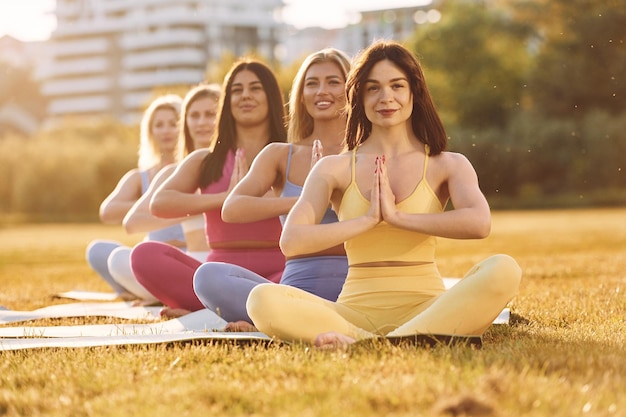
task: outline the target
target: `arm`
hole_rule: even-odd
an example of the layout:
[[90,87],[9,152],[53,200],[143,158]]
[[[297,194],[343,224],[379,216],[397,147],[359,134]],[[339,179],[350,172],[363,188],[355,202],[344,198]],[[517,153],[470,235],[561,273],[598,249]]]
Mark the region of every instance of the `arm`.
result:
[[128,211],[141,195],[141,172],[137,169],[133,169],[125,174],[120,180],[113,191],[105,199],[100,206],[99,213],[101,221],[105,224],[120,224]]
[[238,183],[225,200],[222,209],[222,218],[225,222],[242,223],[262,220],[288,213],[298,197],[276,197],[270,196],[264,197],[278,181],[281,174],[280,162],[286,157],[287,147],[276,144],[268,144],[255,158],[250,169],[243,179]]
[[221,207],[229,191],[213,194],[197,194],[196,191],[198,187],[201,165],[204,158],[210,151],[202,148],[191,153],[178,165],[176,169],[155,192],[150,202],[150,210],[153,215],[164,218],[177,218],[192,215],[199,214],[212,209]]
[[466,157],[457,153],[443,153],[437,166],[443,177],[441,183],[455,209],[435,214],[409,214],[398,211],[395,206],[395,200],[388,183],[386,168],[383,163],[380,187],[381,199],[381,207],[385,221],[394,226],[422,233],[446,238],[461,239],[469,239],[484,238],[489,235],[491,226],[491,218],[490,209],[486,199],[480,190],[476,173],[472,165]]
[[128,233],[133,233],[148,232],[177,224],[186,218],[165,219],[154,216],[149,210],[150,201],[156,190],[174,171],[176,167],[174,163],[160,170],[150,184],[149,188],[131,208],[124,218],[123,225]]
[[303,193],[288,215],[281,237],[280,246],[285,256],[290,257],[318,252],[342,244],[347,240],[374,227],[380,220],[377,214],[377,205],[373,206],[364,216],[349,220],[326,224],[319,224],[332,199],[338,202],[350,180],[350,154],[335,156],[328,156],[317,162],[304,184]]

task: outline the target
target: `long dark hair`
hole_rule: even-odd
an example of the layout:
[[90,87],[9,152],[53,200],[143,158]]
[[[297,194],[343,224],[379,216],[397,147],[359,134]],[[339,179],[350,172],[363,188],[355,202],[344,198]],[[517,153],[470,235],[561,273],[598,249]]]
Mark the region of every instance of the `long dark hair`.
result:
[[221,96],[219,101],[217,117],[218,121],[213,138],[214,145],[211,152],[202,161],[199,186],[203,188],[221,178],[224,165],[228,152],[236,150],[236,124],[231,109],[232,84],[236,75],[242,71],[248,70],[254,73],[259,79],[266,94],[268,105],[268,115],[270,126],[270,136],[267,142],[286,142],[287,134],[285,125],[286,115],[283,95],[273,71],[266,64],[251,58],[242,58],[233,65],[224,79]]
[[421,66],[414,54],[398,42],[385,40],[375,42],[361,53],[354,64],[346,82],[348,122],[346,132],[346,142],[350,150],[356,147],[367,139],[371,133],[372,123],[367,119],[363,103],[363,89],[366,80],[374,65],[383,60],[389,60],[401,70],[407,77],[413,96],[413,108],[411,118],[412,129],[419,140],[430,146],[430,155],[437,155],[447,148],[447,136],[428,89]]

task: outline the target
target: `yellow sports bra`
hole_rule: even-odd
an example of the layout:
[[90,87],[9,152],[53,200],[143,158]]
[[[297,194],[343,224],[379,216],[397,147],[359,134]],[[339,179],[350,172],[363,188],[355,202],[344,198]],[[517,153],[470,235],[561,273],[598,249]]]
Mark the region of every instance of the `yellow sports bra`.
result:
[[[344,246],[347,254],[349,265],[373,262],[397,261],[402,262],[434,262],[436,243],[436,237],[398,228],[390,225],[383,221],[370,230],[355,237],[345,242]],[[396,205],[399,210],[406,213],[439,213],[443,211],[440,201],[426,180],[429,154],[429,146],[425,145],[425,160],[422,178],[411,195]],[[354,149],[352,158],[351,175],[351,181],[344,194],[338,212],[339,221],[349,220],[362,216],[369,210],[370,202],[362,194],[358,188],[355,177],[356,167],[356,149]]]

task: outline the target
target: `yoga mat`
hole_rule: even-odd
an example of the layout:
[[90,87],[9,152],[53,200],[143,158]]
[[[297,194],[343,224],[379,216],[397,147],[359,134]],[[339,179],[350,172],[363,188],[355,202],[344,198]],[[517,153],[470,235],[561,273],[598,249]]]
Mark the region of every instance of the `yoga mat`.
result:
[[0,324],[4,324],[31,320],[45,318],[80,317],[92,316],[109,317],[113,317],[126,319],[149,320],[156,320],[160,318],[159,312],[162,307],[154,307],[134,306],[129,302],[98,302],[90,303],[82,302],[76,303],[60,304],[41,308],[36,310],[28,311],[0,310]]
[[0,339],[0,351],[7,351],[40,348],[78,348],[104,346],[112,346],[167,343],[198,340],[242,343],[260,342],[269,343],[272,339],[262,333],[254,332],[245,333],[241,332],[234,333],[228,332],[184,332],[180,333],[147,335],[127,335],[98,337],[42,338]]
[[168,334],[195,331],[202,332],[221,330],[226,326],[227,322],[208,309],[203,309],[175,319],[155,323],[137,324],[105,324],[62,326],[38,326],[0,327],[0,337],[5,338],[34,337],[42,338],[49,337],[95,337]]
[[118,297],[117,293],[109,292],[86,291],[82,290],[71,290],[73,291],[62,292],[54,295],[58,298],[63,298],[75,300],[80,301],[115,301]]

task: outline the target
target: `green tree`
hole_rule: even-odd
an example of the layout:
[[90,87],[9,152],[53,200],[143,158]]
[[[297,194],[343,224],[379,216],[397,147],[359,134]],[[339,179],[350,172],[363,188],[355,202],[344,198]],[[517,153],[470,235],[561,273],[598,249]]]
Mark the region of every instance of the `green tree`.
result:
[[626,106],[626,83],[624,79],[626,72],[626,4],[621,0],[534,0],[530,14],[535,13],[534,17],[541,40],[535,69],[530,79],[530,91],[535,104],[547,114],[555,116],[580,116],[595,109],[605,110],[613,114],[623,111]]
[[513,20],[510,11],[503,7],[489,6],[483,2],[455,0],[441,2],[440,9],[442,16],[440,22],[417,27],[415,35],[407,43],[421,57],[434,98],[447,122],[471,128],[482,128],[494,126],[505,126],[512,112],[519,109],[524,88],[524,82],[529,66],[530,58],[526,41],[531,33],[529,26]]

